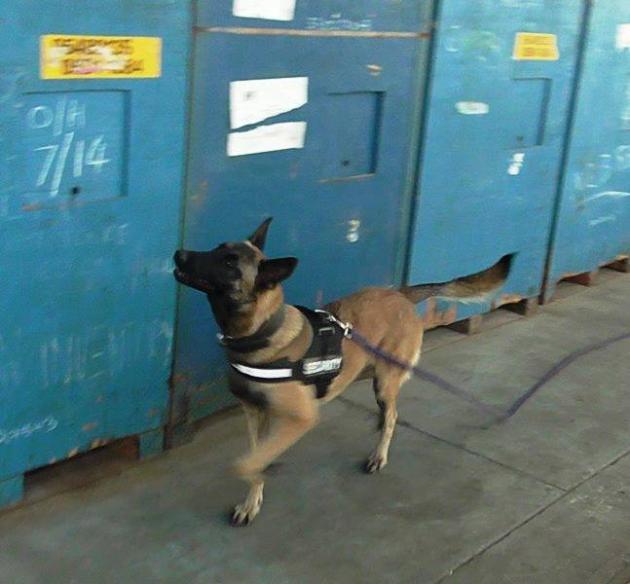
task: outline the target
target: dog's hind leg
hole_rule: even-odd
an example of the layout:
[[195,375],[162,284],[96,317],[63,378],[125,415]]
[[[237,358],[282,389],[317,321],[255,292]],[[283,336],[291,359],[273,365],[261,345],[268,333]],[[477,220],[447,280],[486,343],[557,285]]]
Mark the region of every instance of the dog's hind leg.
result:
[[401,374],[397,372],[375,378],[374,383],[374,389],[377,401],[380,411],[380,418],[379,425],[381,433],[379,443],[366,462],[365,467],[366,472],[373,473],[381,469],[387,464],[389,447],[393,436],[397,419],[397,410],[396,403],[400,387],[403,381]]
[[256,445],[249,454],[237,461],[235,468],[237,475],[251,486],[245,503],[236,506],[232,518],[233,525],[244,525],[250,523],[259,512],[262,505],[262,491],[264,483],[263,472],[274,460],[316,425],[318,417],[318,406],[313,394],[312,388],[301,385],[287,384],[273,390],[269,396],[268,414],[271,418],[271,430]]
[[[375,368],[374,389],[375,395],[380,411],[380,420],[379,424],[381,435],[378,445],[366,462],[365,467],[366,472],[371,473],[377,472],[387,464],[389,449],[397,421],[397,400],[402,384],[409,378],[409,374],[403,370],[397,369],[386,363],[377,363]],[[419,348],[410,361],[415,365],[419,358]]]

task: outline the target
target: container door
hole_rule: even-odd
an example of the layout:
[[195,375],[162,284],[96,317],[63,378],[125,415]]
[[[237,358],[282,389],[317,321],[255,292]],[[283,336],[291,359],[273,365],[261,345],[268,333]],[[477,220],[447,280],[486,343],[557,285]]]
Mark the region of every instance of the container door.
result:
[[[483,269],[507,253],[517,253],[512,275],[501,298],[497,298],[494,305],[535,297],[540,293],[572,92],[584,3],[580,0],[481,0],[474,2],[444,0],[441,9],[428,108],[428,118],[422,153],[422,165],[409,277],[409,283],[442,281]],[[426,318],[428,325],[445,324],[492,308],[485,304],[448,304],[442,302],[428,305]]]
[[180,199],[183,159],[185,94],[189,19],[187,3],[144,0],[81,1],[28,0],[1,4],[0,19],[0,275],[3,293],[0,299],[0,479],[67,457],[114,438],[161,428],[167,405],[176,289],[170,271],[170,258],[178,240]]
[[[367,284],[384,285],[395,282],[405,229],[401,220],[410,195],[410,156],[419,104],[419,80],[423,73],[421,55],[428,43],[430,3],[413,0],[396,1],[305,0],[265,3],[200,1],[195,38],[194,101],[192,111],[190,158],[185,218],[185,244],[188,249],[208,249],[223,241],[243,239],[265,217],[274,216],[266,250],[271,256],[294,255],[301,259],[297,272],[287,284],[288,302],[317,306]],[[181,290],[177,344],[174,423],[203,415],[226,404],[229,399],[224,386],[225,361],[214,337],[216,329],[205,298],[191,290]]]
[[591,272],[621,256],[630,257],[630,3],[624,0],[592,3],[586,36],[582,70],[579,85],[553,245],[546,294],[550,298],[558,280],[570,275]]

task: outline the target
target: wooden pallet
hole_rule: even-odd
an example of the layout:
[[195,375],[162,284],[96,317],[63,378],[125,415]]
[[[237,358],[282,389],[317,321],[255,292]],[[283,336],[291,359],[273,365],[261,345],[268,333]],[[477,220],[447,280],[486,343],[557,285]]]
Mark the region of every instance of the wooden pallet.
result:
[[574,274],[570,274],[562,278],[562,281],[574,283],[585,286],[592,286],[597,284],[597,276],[602,268],[606,268],[625,273],[630,273],[630,256],[622,256],[616,258],[610,262],[606,263],[592,271]]
[[[484,319],[484,315],[475,315],[462,319],[457,319],[457,306],[453,304],[445,311],[438,311],[436,301],[432,299],[428,301],[426,313],[423,318],[426,331],[441,326],[446,326],[451,329],[460,333],[470,335],[478,333],[482,330],[482,326]],[[526,317],[536,314],[539,308],[539,297],[525,298],[517,296],[507,296],[507,295],[499,298],[493,306],[493,310],[500,308],[511,311]]]
[[68,454],[66,459],[47,466],[38,468],[23,474],[19,474],[0,480],[0,511],[20,504],[27,494],[25,490],[26,478],[34,475],[52,471],[53,467],[63,473],[63,464],[73,464],[69,459],[79,456],[86,459],[95,454],[97,450],[107,449],[116,450],[115,455],[129,459],[143,460],[160,454],[164,448],[164,432],[161,428],[110,442],[98,441],[93,444],[91,449],[84,452],[74,451]]

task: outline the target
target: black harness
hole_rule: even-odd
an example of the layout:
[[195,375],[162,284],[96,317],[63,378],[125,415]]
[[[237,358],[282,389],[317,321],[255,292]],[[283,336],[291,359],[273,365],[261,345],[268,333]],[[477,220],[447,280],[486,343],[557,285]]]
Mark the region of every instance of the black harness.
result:
[[[300,306],[295,306],[305,316],[312,329],[313,335],[311,344],[304,356],[297,362],[282,359],[269,363],[257,365],[250,365],[233,359],[229,360],[231,368],[245,378],[261,383],[273,383],[293,381],[299,381],[307,385],[315,385],[318,399],[325,397],[331,383],[341,370],[343,363],[341,345],[347,329],[330,313],[320,310],[313,310]],[[282,326],[284,319],[284,308],[271,318],[255,334],[248,337],[234,339],[219,335],[220,343],[234,353],[244,353],[262,349],[269,345],[269,338]]]

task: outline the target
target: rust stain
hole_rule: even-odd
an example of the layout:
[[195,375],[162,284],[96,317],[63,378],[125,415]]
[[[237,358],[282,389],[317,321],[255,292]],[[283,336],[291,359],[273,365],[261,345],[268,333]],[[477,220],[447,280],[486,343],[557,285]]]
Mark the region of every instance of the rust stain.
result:
[[97,427],[98,427],[98,423],[96,422],[89,422],[91,423],[87,423],[82,426],[82,430],[85,432],[89,432],[93,430]]
[[492,303],[492,309],[495,309],[507,304],[516,304],[521,302],[525,299],[521,295],[513,294],[504,294],[495,299]]
[[90,448],[93,449],[100,447],[110,442],[110,440],[100,438],[102,439],[97,439],[93,440],[90,444]]
[[190,375],[185,373],[173,373],[169,380],[169,384],[172,389],[177,385],[186,383],[190,380]]
[[147,412],[148,417],[156,417],[160,415],[161,411],[157,408],[152,408]]
[[32,212],[40,210],[44,207],[42,205],[38,203],[33,203],[31,204],[26,204],[22,205],[22,210],[26,212]]
[[598,272],[598,268],[594,270],[589,272],[570,273],[562,276],[560,280],[562,280],[581,285],[586,286],[591,286],[594,282],[596,276]]

